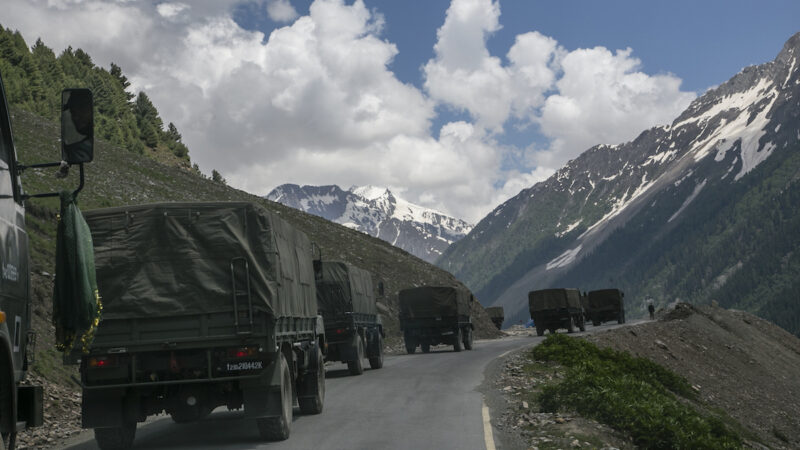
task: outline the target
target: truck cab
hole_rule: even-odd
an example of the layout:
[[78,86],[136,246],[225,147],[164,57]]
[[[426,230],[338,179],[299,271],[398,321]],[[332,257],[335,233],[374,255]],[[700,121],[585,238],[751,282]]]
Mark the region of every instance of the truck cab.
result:
[[[23,192],[20,177],[23,170],[31,168],[58,167],[68,167],[72,163],[80,163],[81,177],[81,188],[83,183],[83,162],[92,161],[92,132],[82,136],[80,144],[87,153],[79,161],[65,152],[62,127],[62,161],[24,166],[18,163],[12,132],[9,108],[2,78],[0,74],[0,446],[14,449],[17,431],[43,424],[42,395],[42,386],[20,386],[27,372],[30,357],[29,348],[32,342],[29,264],[29,243],[25,220],[25,200],[32,197],[55,197],[58,193],[47,193],[28,195]],[[91,93],[83,88],[73,100],[80,96],[87,101],[83,106],[88,109],[87,126],[93,129],[93,118],[91,110]],[[62,105],[62,114],[70,115],[72,111]],[[62,98],[69,98],[74,90],[66,90]]]

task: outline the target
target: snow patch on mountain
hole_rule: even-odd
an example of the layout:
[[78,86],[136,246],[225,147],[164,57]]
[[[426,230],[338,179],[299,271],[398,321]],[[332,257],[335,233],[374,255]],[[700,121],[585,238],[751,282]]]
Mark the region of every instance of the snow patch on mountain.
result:
[[704,179],[700,184],[698,184],[690,195],[683,203],[675,213],[669,218],[667,222],[672,222],[675,218],[679,216],[682,211],[694,200],[706,184],[708,179]]
[[349,228],[361,231],[389,242],[429,262],[434,262],[450,244],[464,237],[474,227],[462,220],[448,216],[440,212],[414,204],[397,196],[386,187],[374,186],[353,186],[346,191],[336,186],[302,186],[287,184],[278,187],[269,194],[267,198],[341,224]]

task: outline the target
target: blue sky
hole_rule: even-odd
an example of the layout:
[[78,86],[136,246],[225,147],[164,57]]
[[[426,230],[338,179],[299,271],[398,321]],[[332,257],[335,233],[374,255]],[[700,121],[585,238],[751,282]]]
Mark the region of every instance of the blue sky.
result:
[[[551,1],[518,0],[501,2],[503,28],[487,39],[491,54],[504,56],[518,33],[535,30],[555,38],[568,49],[602,46],[612,49],[632,47],[647,73],[670,72],[679,75],[683,81],[683,88],[699,93],[728,79],[743,67],[772,60],[788,37],[800,31],[800,2],[792,0],[779,0],[760,2],[739,0],[709,1],[674,0],[669,2],[629,1]],[[397,44],[399,53],[390,67],[402,81],[422,86],[421,66],[432,57],[437,30],[443,23],[450,0],[366,0],[365,4],[386,17],[385,38]],[[261,2],[243,2],[234,7],[234,18],[245,28],[269,32],[282,24],[270,20]],[[292,1],[299,14],[307,14],[310,0]]]
[[165,122],[176,123],[190,149],[190,155],[206,174],[216,168],[232,185],[262,196],[281,183],[389,186],[408,200],[475,221],[524,188],[542,180],[593,144],[614,144],[630,140],[646,128],[671,122],[698,94],[727,80],[745,66],[771,61],[789,37],[800,30],[800,2],[783,0],[752,2],[734,0],[650,2],[638,1],[368,0],[198,0],[190,1],[42,0],[6,0],[0,18],[3,26],[19,29],[30,44],[39,36],[58,52],[69,45],[85,49],[99,65],[119,64],[137,90],[145,90],[159,109]]

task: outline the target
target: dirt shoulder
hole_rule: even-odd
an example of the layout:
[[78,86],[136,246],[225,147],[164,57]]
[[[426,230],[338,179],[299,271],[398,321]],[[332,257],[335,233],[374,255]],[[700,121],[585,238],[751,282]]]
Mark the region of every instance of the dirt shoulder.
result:
[[800,448],[800,339],[771,323],[747,313],[710,306],[696,307],[679,303],[676,309],[662,314],[659,320],[594,334],[586,338],[598,345],[626,351],[634,355],[644,357],[664,366],[687,379],[695,388],[704,402],[712,407],[723,410],[746,429],[755,434],[762,443],[774,448]]
[[[751,447],[800,448],[800,339],[773,324],[747,313],[714,307],[696,307],[679,303],[674,310],[662,311],[657,320],[595,332],[582,337],[602,347],[608,347],[648,359],[686,378],[698,394],[700,401],[697,406],[717,415],[721,412],[731,418],[730,423]],[[552,414],[539,412],[536,397],[541,385],[558,381],[564,369],[543,363],[532,366],[524,352],[506,358],[494,380],[494,388],[505,400],[494,420],[496,426],[503,432],[514,434],[529,448],[634,448],[629,438],[601,424],[569,412]]]

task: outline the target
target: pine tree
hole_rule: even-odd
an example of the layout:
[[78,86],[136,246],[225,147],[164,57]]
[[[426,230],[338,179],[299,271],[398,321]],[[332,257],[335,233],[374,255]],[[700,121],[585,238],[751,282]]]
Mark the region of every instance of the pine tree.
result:
[[212,169],[212,174],[211,178],[213,182],[221,183],[222,184],[226,184],[226,180],[222,177],[220,173],[214,169]]
[[122,74],[122,70],[119,66],[112,62],[111,67],[110,74],[116,78],[123,90],[127,98],[127,101],[130,102],[135,96],[134,94],[127,91],[127,90],[130,85],[130,83],[127,78]]

